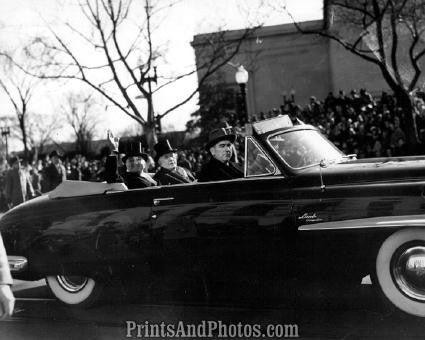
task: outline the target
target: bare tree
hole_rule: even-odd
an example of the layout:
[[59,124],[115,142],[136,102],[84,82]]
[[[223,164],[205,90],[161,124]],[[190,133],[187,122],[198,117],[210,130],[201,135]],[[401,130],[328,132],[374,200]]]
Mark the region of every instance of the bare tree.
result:
[[[12,63],[10,58],[3,58],[2,75],[0,78],[0,88],[4,93],[6,97],[13,107],[18,123],[21,138],[24,148],[24,155],[27,159],[29,155],[29,149],[27,125],[28,119],[30,112],[29,108],[35,89],[39,84],[40,80],[29,75],[24,72],[13,63]],[[26,67],[31,67],[26,58],[22,64]],[[15,51],[15,59],[19,58],[16,57],[19,53]]]
[[301,23],[296,22],[285,6],[286,11],[292,18],[297,29],[304,34],[317,34],[335,41],[350,52],[378,67],[383,77],[396,96],[399,105],[403,108],[406,115],[407,132],[410,145],[415,145],[418,141],[412,98],[412,93],[418,85],[422,73],[422,69],[425,53],[425,2],[421,0],[362,0],[358,1],[342,0],[325,0],[325,17],[323,29],[311,30],[305,29]]
[[[140,7],[140,2],[131,0],[86,0],[80,5],[81,13],[90,27],[90,32],[85,32],[83,23],[77,27],[69,23],[65,24],[70,34],[61,34],[51,28],[52,39],[37,37],[27,50],[39,61],[38,67],[32,69],[30,73],[44,79],[69,79],[82,81],[107,99],[123,113],[142,125],[150,148],[156,139],[154,125],[156,120],[160,119],[172,112],[195,96],[199,87],[213,74],[238,54],[242,42],[255,28],[249,29],[236,40],[228,39],[220,40],[224,33],[217,34],[210,41],[210,55],[201,65],[187,72],[170,77],[158,77],[153,64],[165,53],[154,42],[155,22],[154,18],[176,4],[172,1],[156,1],[153,5],[151,0],[144,0],[144,7]],[[201,69],[203,70],[197,86],[190,90],[184,98],[179,99],[161,114],[155,117],[152,98],[154,94],[181,79],[196,73]],[[135,99],[146,98],[147,108],[143,111]],[[158,87],[152,89],[152,83],[158,81]],[[88,50],[90,54],[90,60],[87,59]]]
[[86,155],[90,152],[90,147],[98,121],[96,118],[94,110],[97,104],[92,94],[74,93],[69,93],[66,99],[66,105],[62,105],[62,111],[67,121],[73,130],[76,138],[76,151],[81,154]]
[[49,143],[55,143],[53,136],[56,131],[62,127],[60,120],[55,117],[51,115],[42,114],[38,113],[32,113],[29,117],[27,127],[27,133],[29,145],[31,148],[33,154],[33,158],[37,159],[39,154],[43,152],[45,146]]

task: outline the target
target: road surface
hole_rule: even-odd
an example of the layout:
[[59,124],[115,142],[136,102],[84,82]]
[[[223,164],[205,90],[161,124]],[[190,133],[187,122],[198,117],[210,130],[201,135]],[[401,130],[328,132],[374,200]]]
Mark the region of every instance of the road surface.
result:
[[[304,294],[295,295],[291,293],[279,306],[263,306],[259,307],[247,306],[242,303],[191,301],[190,302],[162,296],[149,301],[141,301],[137,297],[133,299],[131,292],[124,300],[114,301],[85,310],[75,309],[62,305],[50,296],[44,281],[30,282],[16,281],[14,289],[17,300],[14,317],[0,323],[0,339],[126,339],[128,322],[143,324],[147,322],[151,324],[157,323],[176,324],[180,321],[186,324],[198,325],[203,321],[220,321],[226,324],[258,324],[265,327],[269,324],[284,324],[297,325],[299,338],[304,339],[376,339],[423,339],[425,335],[425,321],[398,317],[381,308],[370,285],[364,285],[352,291],[336,288],[330,296],[323,297],[319,289],[300,286],[296,288]],[[137,333],[132,332],[133,338],[137,338]]]

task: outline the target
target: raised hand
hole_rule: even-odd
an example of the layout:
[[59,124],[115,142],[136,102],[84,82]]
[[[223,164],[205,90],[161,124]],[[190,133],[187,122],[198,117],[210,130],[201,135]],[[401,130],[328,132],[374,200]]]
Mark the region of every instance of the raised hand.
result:
[[118,137],[114,137],[111,130],[107,130],[107,137],[108,145],[110,148],[112,152],[118,152],[119,140],[119,138]]

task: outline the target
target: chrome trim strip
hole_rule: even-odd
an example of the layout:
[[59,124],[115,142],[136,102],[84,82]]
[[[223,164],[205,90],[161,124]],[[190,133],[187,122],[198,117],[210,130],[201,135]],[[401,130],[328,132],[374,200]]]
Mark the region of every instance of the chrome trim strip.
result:
[[332,230],[360,229],[377,228],[406,227],[425,227],[425,215],[409,215],[407,216],[391,216],[355,219],[327,222],[323,222],[312,224],[305,224],[298,227],[298,231],[309,231]]
[[25,257],[19,256],[8,256],[8,261],[9,267],[11,272],[16,272],[20,271],[26,267],[28,262],[28,261]]
[[171,201],[175,199],[174,197],[163,197],[161,198],[154,198],[153,201],[159,201],[157,202],[167,201]]
[[153,204],[154,206],[158,206],[161,202],[169,202],[174,200],[174,197],[166,197],[162,198],[154,198],[153,200]]

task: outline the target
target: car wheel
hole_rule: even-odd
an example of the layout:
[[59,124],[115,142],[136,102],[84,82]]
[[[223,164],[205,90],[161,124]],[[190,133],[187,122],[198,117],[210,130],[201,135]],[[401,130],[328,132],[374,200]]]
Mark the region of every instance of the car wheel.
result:
[[381,246],[377,255],[374,281],[377,285],[384,300],[401,311],[410,315],[421,317],[425,317],[425,230],[421,229],[409,229],[397,231],[386,239]]
[[97,281],[91,278],[83,276],[65,275],[52,275],[46,277],[47,284],[51,291],[57,299],[66,304],[81,307],[89,307],[99,301],[101,297],[103,289],[103,285]]

